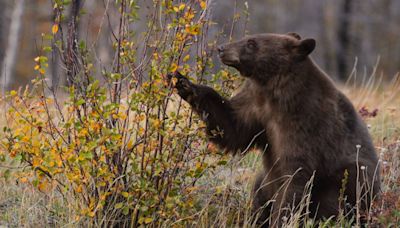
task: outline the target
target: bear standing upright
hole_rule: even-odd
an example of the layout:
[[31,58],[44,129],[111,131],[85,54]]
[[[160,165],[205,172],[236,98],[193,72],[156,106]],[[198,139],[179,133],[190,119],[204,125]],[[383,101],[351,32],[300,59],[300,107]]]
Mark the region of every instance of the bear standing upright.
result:
[[221,147],[233,153],[244,152],[251,146],[261,149],[263,153],[263,170],[258,174],[253,193],[253,210],[258,216],[257,223],[264,226],[280,226],[283,216],[289,216],[287,208],[300,206],[306,184],[313,178],[311,194],[310,216],[319,219],[338,215],[344,197],[349,207],[369,208],[372,199],[380,189],[378,166],[378,159],[367,128],[349,100],[336,88],[330,79],[312,60],[308,55],[315,49],[315,39],[302,39],[297,33],[287,34],[260,34],[247,37],[239,41],[218,46],[219,57],[224,64],[236,68],[245,79],[240,91],[230,99],[225,99],[210,87],[194,84],[178,72],[172,76],[178,78],[175,85],[179,95],[189,103],[205,122],[210,140]]

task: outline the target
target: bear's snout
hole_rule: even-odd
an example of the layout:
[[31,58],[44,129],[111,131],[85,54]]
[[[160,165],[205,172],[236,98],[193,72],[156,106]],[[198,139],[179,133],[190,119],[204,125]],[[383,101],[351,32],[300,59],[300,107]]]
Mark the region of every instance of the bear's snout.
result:
[[238,65],[240,61],[239,58],[238,54],[235,48],[230,47],[225,44],[226,45],[220,45],[217,47],[218,55],[222,62],[223,63],[229,66],[233,66],[234,67]]
[[223,45],[219,45],[217,48],[217,50],[219,54],[223,53],[224,50],[224,46]]
[[226,54],[226,49],[225,45],[219,45],[218,47],[217,45],[217,50],[218,56],[221,60],[223,59],[225,54]]

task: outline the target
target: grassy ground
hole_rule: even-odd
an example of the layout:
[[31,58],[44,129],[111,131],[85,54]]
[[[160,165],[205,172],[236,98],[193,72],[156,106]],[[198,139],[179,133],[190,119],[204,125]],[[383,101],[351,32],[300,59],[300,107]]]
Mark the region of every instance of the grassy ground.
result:
[[[400,225],[400,99],[400,81],[383,85],[375,81],[365,81],[362,87],[356,87],[350,83],[342,87],[343,91],[350,97],[357,109],[361,111],[369,127],[375,143],[377,152],[382,163],[381,167],[383,191],[381,199],[375,203],[372,212],[374,224],[382,224],[395,227]],[[194,225],[198,227],[228,227],[232,224],[241,224],[241,226],[251,226],[245,221],[249,221],[250,190],[254,174],[259,166],[259,152],[253,152],[242,158],[236,157],[231,159],[224,168],[208,173],[198,182],[197,187],[202,203],[194,206],[198,211],[196,215],[197,221]],[[8,162],[2,162],[0,166],[0,226],[13,227],[73,227],[86,224],[69,206],[69,202],[65,201],[55,192],[42,193],[34,189],[28,184],[17,182],[13,176],[13,172],[6,172],[10,166],[15,168],[15,164]],[[165,224],[166,227],[179,223]]]

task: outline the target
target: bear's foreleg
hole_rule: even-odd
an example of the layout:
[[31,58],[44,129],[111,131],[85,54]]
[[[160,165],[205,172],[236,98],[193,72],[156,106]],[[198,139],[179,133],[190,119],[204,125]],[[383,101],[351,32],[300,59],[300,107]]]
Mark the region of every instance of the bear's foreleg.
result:
[[252,145],[266,145],[266,134],[261,125],[252,123],[250,124],[241,121],[239,116],[236,115],[234,107],[232,107],[231,102],[221,96],[213,89],[208,86],[198,85],[191,82],[184,76],[177,72],[173,75],[170,75],[169,78],[176,78],[175,87],[182,98],[187,101],[198,115],[205,121],[207,128],[207,133],[211,141],[221,147],[228,150],[228,151],[237,152],[238,150],[245,151]]

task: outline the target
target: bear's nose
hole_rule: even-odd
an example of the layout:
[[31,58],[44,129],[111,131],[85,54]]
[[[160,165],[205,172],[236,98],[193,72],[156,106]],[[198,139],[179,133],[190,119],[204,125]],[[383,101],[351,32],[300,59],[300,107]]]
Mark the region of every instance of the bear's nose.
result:
[[218,52],[221,54],[224,50],[224,49],[223,45],[221,45],[217,47]]

